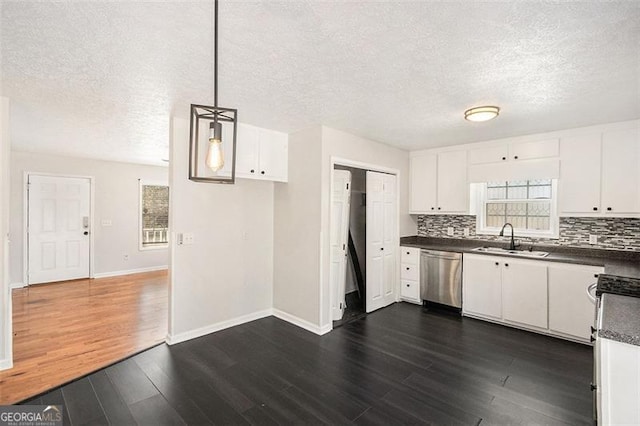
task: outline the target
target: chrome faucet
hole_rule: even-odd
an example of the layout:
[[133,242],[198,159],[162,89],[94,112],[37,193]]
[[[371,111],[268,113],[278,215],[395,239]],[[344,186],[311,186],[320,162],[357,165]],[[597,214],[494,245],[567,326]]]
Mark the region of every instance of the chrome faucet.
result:
[[514,237],[514,230],[513,225],[509,223],[505,223],[502,228],[499,234],[499,236],[503,237],[504,235],[504,231],[507,226],[511,226],[511,239],[510,243],[509,250],[516,250],[517,245],[515,244]]

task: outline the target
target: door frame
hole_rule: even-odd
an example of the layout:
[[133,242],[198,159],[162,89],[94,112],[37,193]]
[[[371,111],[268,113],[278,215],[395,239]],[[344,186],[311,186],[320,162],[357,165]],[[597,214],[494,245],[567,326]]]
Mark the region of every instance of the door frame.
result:
[[23,230],[23,286],[29,286],[29,245],[28,226],[27,228],[29,213],[28,182],[30,176],[39,176],[63,178],[75,178],[88,179],[90,184],[90,221],[90,230],[89,235],[90,239],[89,246],[89,278],[94,279],[94,229],[95,203],[95,178],[92,176],[88,176],[65,174],[41,172],[37,172],[23,171],[23,222],[22,226]]
[[[400,190],[401,174],[400,170],[375,164],[362,162],[335,156],[331,156],[329,173],[330,177],[329,196],[333,195],[334,185],[333,172],[335,165],[350,167],[377,172],[391,174],[396,176],[396,234],[398,238],[398,244],[399,246],[400,230]],[[333,330],[332,311],[332,303],[335,296],[330,284],[329,286],[328,293],[328,303],[325,302],[322,296],[323,292],[320,292],[320,312],[322,317],[329,318],[328,331]],[[396,250],[396,284],[394,287],[395,301],[399,302],[400,262],[400,250]],[[328,266],[327,271],[330,271],[331,259],[329,255],[328,258],[322,260],[321,274],[325,270],[325,266]],[[331,216],[329,212],[328,225],[331,230]],[[321,283],[324,283],[324,277],[321,277]]]

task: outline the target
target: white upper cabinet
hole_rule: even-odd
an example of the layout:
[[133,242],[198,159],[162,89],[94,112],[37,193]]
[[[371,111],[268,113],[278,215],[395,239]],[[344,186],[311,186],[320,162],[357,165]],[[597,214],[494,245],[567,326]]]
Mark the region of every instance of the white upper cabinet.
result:
[[562,139],[560,149],[559,209],[563,213],[574,213],[599,212],[600,208],[601,142],[601,133],[574,136]]
[[497,163],[495,162],[507,161],[509,153],[507,144],[501,144],[501,145],[482,147],[480,148],[470,149],[468,153],[468,161],[470,165],[478,164]]
[[633,129],[608,132],[603,133],[602,144],[602,208],[605,213],[619,214],[640,213],[640,131],[637,127]]
[[237,135],[238,144],[236,158],[236,173],[237,177],[256,179],[287,182],[288,176],[288,135],[284,133],[256,127],[240,123],[238,126]]
[[561,170],[559,184],[559,210],[562,215],[588,214],[593,215],[640,215],[640,132],[638,127],[628,129],[600,132],[578,136],[563,137],[561,141]]
[[444,212],[463,213],[468,211],[469,193],[469,187],[467,179],[467,151],[451,151],[438,154],[437,205],[437,211]]
[[508,161],[527,160],[555,157],[559,156],[559,143],[558,139],[551,139],[541,141],[504,143],[496,145],[488,145],[469,150],[469,165],[497,163]]
[[467,151],[446,151],[438,153],[411,156],[410,187],[410,213],[420,214],[425,213],[466,213],[468,209],[469,190],[467,179]]
[[430,154],[412,157],[410,163],[410,213],[423,213],[429,211],[434,211],[436,207],[437,175],[437,154]]
[[527,160],[547,158],[554,157],[558,157],[559,153],[559,139],[550,139],[550,140],[527,142],[513,143],[509,145],[509,152],[510,160]]

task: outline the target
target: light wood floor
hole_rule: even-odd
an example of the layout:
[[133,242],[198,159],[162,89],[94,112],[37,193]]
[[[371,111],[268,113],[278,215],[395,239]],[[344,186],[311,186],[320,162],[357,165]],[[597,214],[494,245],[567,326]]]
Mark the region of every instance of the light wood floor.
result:
[[13,290],[13,320],[14,368],[0,372],[0,405],[15,403],[94,371],[163,341],[167,334],[168,300],[168,278],[166,270],[147,273],[91,280],[87,279],[32,286],[27,288]]

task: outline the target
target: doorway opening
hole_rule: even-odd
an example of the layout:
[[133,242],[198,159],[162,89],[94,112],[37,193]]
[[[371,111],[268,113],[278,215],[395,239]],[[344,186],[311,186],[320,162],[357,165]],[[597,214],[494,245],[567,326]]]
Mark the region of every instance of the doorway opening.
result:
[[334,328],[362,317],[367,313],[388,305],[396,301],[398,243],[397,238],[397,180],[394,174],[379,172],[350,165],[334,164],[332,171],[332,188],[330,224],[331,260],[330,270],[331,312]]

